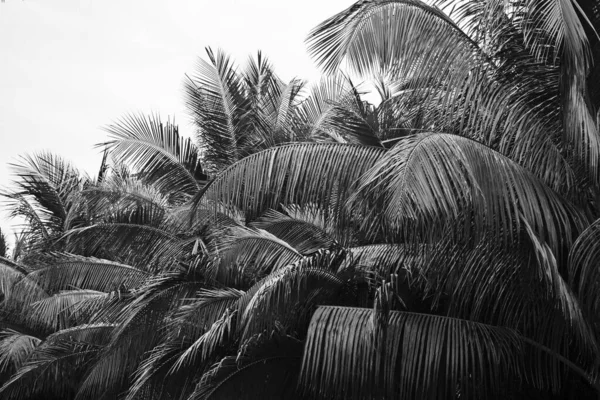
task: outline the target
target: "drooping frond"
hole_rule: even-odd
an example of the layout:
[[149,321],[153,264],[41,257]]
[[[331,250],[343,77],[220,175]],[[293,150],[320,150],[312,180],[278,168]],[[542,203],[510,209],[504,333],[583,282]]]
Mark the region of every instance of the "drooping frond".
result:
[[149,277],[149,273],[137,268],[111,261],[88,257],[84,257],[67,254],[59,254],[51,266],[33,271],[28,277],[47,290],[54,293],[63,290],[71,290],[76,289],[106,292],[121,289],[130,289],[140,286],[145,279]]
[[355,189],[358,178],[375,164],[378,159],[385,153],[384,149],[364,146],[332,143],[303,143],[283,146],[266,150],[248,157],[236,163],[221,173],[210,185],[202,197],[196,199],[199,204],[208,200],[218,201],[226,207],[230,205],[246,211],[248,217],[258,216],[268,209],[276,209],[282,204],[300,204],[315,203],[326,210],[330,207],[339,213],[343,203]]
[[69,398],[73,396],[88,363],[97,355],[100,348],[106,344],[113,326],[105,324],[85,325],[57,332],[38,345],[18,371],[4,385],[0,390],[0,394],[12,399],[28,399],[35,395],[56,396],[60,398]]
[[203,289],[197,292],[195,296],[187,300],[176,312],[170,325],[182,334],[191,338],[197,338],[223,316],[228,308],[233,308],[244,292],[233,288],[224,288],[222,289]]
[[256,334],[273,331],[280,327],[294,331],[303,325],[311,307],[323,301],[332,301],[333,295],[338,292],[344,283],[344,276],[337,273],[345,258],[345,253],[319,252],[313,256],[306,258],[272,273],[259,283],[256,291],[248,291],[247,294],[252,294],[251,298],[240,314],[239,318],[238,329],[243,330],[243,338],[247,339]]
[[[28,244],[19,248],[25,255],[34,248],[42,250],[52,248],[53,244],[50,239],[62,233],[68,226],[68,219],[73,214],[78,214],[76,198],[78,192],[89,179],[82,174],[73,166],[62,158],[51,153],[41,153],[28,156],[24,156],[16,163],[12,165],[16,178],[13,182],[13,187],[1,194],[4,198],[10,217],[15,218],[25,223],[20,227],[22,236]],[[76,220],[73,215],[70,220]]]
[[400,75],[412,74],[412,77],[422,76],[456,82],[464,79],[470,67],[480,54],[477,45],[456,26],[447,16],[437,9],[417,0],[365,0],[356,3],[347,9],[325,21],[311,31],[307,40],[309,52],[326,72],[334,71],[345,59],[349,66],[359,73],[388,71],[396,69]]
[[62,228],[60,225],[65,219],[70,207],[69,198],[73,191],[77,190],[84,181],[83,175],[70,163],[61,157],[50,153],[41,153],[28,156],[24,156],[16,163],[11,165],[17,178],[14,183],[17,187],[17,193],[32,197],[51,226],[55,223],[58,229]]
[[106,295],[105,293],[92,290],[69,290],[62,291],[47,298],[36,302],[31,305],[32,310],[30,316],[32,326],[38,326],[49,327],[51,330],[56,331],[69,328],[90,321],[83,321],[79,319],[76,310],[78,305],[86,301],[95,300]]
[[18,264],[0,257],[0,306],[5,309],[21,312],[25,308],[26,308],[34,302],[47,297],[46,291],[34,281],[24,268]]
[[387,340],[375,347],[373,335],[373,310],[367,309],[332,307],[320,307],[313,316],[305,346],[300,383],[306,393],[323,398],[364,399],[375,398],[435,399],[442,398],[504,398],[511,393],[518,393],[525,380],[531,379],[550,386],[546,373],[555,368],[555,376],[561,376],[556,364],[545,364],[547,354],[539,356],[533,366],[527,364],[528,360],[523,355],[527,343],[511,330],[458,319],[430,315],[391,311],[387,325]]
[[475,243],[458,244],[448,241],[429,246],[423,251],[411,251],[409,246],[407,252],[412,259],[410,265],[411,275],[408,282],[412,285],[409,294],[416,294],[417,302],[410,300],[424,311],[512,329],[524,336],[565,355],[572,354],[573,360],[584,366],[591,365],[597,344],[590,325],[577,300],[560,275],[554,256],[549,247],[531,232],[524,234],[520,244],[509,249],[491,237]]
[[169,205],[169,194],[163,194],[150,184],[144,183],[142,179],[135,179],[131,177],[125,179],[109,176],[99,185],[88,188],[81,192],[81,196],[85,201],[90,219],[96,222],[136,222],[157,227],[164,221]]
[[189,400],[230,399],[254,399],[258,398],[271,399],[279,398],[292,399],[300,398],[296,390],[297,373],[300,367],[301,345],[298,341],[287,337],[274,337],[267,341],[260,340],[237,357],[225,357],[201,378]]
[[[147,353],[155,347],[162,336],[162,329],[165,325],[168,317],[177,306],[181,305],[182,300],[190,297],[202,287],[202,283],[191,278],[184,272],[169,272],[151,278],[137,291],[139,295],[120,308],[116,321],[118,325],[112,333],[110,342],[101,352],[98,359],[88,370],[79,387],[76,399],[98,398],[100,395],[115,396],[124,391],[132,381],[132,377],[137,367]],[[102,318],[102,312],[98,312],[96,316]]]
[[16,371],[21,367],[29,355],[33,352],[36,347],[42,340],[36,337],[18,332],[13,330],[5,330],[0,333],[0,373],[4,373],[6,371]]
[[241,227],[228,228],[226,236],[217,239],[215,253],[219,260],[215,265],[214,279],[225,284],[240,284],[244,282],[254,282],[270,272],[276,270],[301,259],[302,255],[285,241],[264,230]]
[[259,218],[259,219],[251,224],[253,227],[264,230],[276,236],[290,245],[297,251],[303,255],[309,255],[321,249],[331,249],[339,245],[336,240],[327,233],[326,230],[315,224],[305,220],[292,217],[274,210],[269,210]]
[[204,363],[212,357],[217,348],[224,345],[232,338],[235,331],[234,324],[237,312],[230,309],[226,309],[222,316],[218,320],[213,323],[211,327],[187,348],[176,360],[170,368],[169,373],[175,373],[182,369],[191,368],[195,365]]
[[595,221],[584,231],[580,235],[572,247],[569,254],[568,271],[569,275],[568,280],[570,286],[572,287],[585,310],[591,315],[597,315],[600,310],[600,297],[598,293],[597,287],[600,281],[600,219]]
[[107,258],[119,260],[124,263],[148,270],[153,270],[177,256],[181,256],[186,243],[174,234],[164,229],[137,223],[118,223],[100,223],[85,227],[69,230],[61,237],[61,241],[66,242],[66,250],[75,253],[90,255],[97,257]]
[[[382,208],[365,210],[370,219],[392,224],[392,229],[403,233],[406,238],[433,238],[432,234],[440,235],[449,224],[459,224],[452,227],[456,235],[479,236],[483,233],[492,232],[497,239],[505,242],[514,241],[521,228],[521,215],[539,237],[550,245],[551,249],[558,254],[564,250],[564,246],[569,246],[574,236],[584,225],[585,219],[570,205],[529,172],[512,161],[487,147],[466,138],[447,134],[422,134],[404,139],[386,154],[362,179],[358,194],[353,197],[354,204],[364,209],[366,204],[380,204]],[[390,222],[383,221],[382,216]]]
[[158,116],[129,115],[124,117],[113,125],[109,125],[106,130],[114,139],[101,145],[106,147],[114,157],[118,157],[123,162],[127,162],[145,181],[159,189],[162,193],[173,196],[176,201],[184,200],[198,191],[206,177],[200,164],[198,150],[191,140],[180,136],[176,125],[171,122],[163,123]]
[[174,314],[166,329],[163,342],[152,350],[152,351],[139,366],[135,374],[135,379],[129,390],[128,399],[144,398],[144,393],[148,390],[159,393],[181,390],[185,392],[184,387],[174,387],[183,381],[188,382],[191,378],[189,372],[194,364],[202,365],[203,361],[202,354],[209,355],[224,338],[217,334],[228,328],[234,315],[227,312],[232,308],[243,293],[234,289],[202,289],[197,293],[197,297],[188,299]]

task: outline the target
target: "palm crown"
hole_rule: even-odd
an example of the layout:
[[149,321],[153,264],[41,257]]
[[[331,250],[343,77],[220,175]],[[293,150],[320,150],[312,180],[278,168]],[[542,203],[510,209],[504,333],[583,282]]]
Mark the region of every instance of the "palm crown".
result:
[[[209,50],[194,74],[186,77],[185,100],[197,130],[195,140],[180,136],[176,125],[157,116],[128,115],[106,129],[110,135],[97,179],[86,177],[58,156],[42,154],[24,158],[16,167],[15,189],[4,192],[13,215],[26,222],[12,260],[0,257],[0,367],[3,396],[13,399],[70,398],[78,399],[383,398],[586,398],[598,394],[600,246],[599,119],[600,10],[595,2],[563,0],[487,0],[458,2],[439,0],[432,6],[416,0],[363,0],[325,21],[309,33],[308,49],[327,76],[312,87],[297,79],[285,84],[260,52],[240,69],[222,52]],[[361,88],[349,76],[370,79],[381,101],[375,106],[363,100]]]

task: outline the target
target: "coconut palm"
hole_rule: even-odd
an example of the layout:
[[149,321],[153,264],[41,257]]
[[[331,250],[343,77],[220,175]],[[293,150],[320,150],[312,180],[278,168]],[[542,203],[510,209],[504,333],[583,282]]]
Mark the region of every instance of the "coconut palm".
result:
[[[32,258],[31,266],[3,260],[2,301],[4,332],[0,342],[4,383],[0,392],[10,398],[143,399],[320,398],[590,398],[600,393],[598,362],[599,306],[598,111],[597,88],[592,79],[597,73],[599,16],[595,3],[527,0],[438,1],[437,8],[414,0],[362,0],[314,29],[308,39],[310,52],[329,75],[310,89],[297,81],[284,85],[261,54],[240,72],[222,52],[210,52],[186,85],[186,100],[197,129],[197,145],[157,117],[130,116],[109,127],[108,159],[95,183],[77,190],[76,207],[84,223],[55,230],[52,252]],[[382,101],[376,107],[364,101],[353,75],[372,81]]]

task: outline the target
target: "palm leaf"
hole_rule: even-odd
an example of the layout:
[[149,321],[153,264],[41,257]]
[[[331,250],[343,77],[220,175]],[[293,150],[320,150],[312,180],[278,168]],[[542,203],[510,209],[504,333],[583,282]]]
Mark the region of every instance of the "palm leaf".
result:
[[260,215],[269,208],[276,209],[282,204],[298,204],[315,203],[327,210],[330,206],[334,208],[334,212],[339,212],[343,201],[352,193],[358,178],[374,164],[376,160],[384,154],[384,149],[364,146],[327,143],[303,143],[283,146],[259,152],[240,161],[221,173],[210,185],[201,197],[196,197],[196,204],[206,203],[211,199],[220,202],[224,207],[233,206],[246,211],[248,219]]
[[[529,172],[507,158],[480,144],[462,137],[446,134],[423,134],[404,139],[382,158],[362,179],[358,194],[351,200],[369,216],[366,221],[379,221],[384,224],[392,224],[391,230],[401,230],[405,238],[426,238],[441,234],[450,221],[456,225],[453,234],[471,238],[479,236],[484,232],[492,232],[495,238],[506,243],[516,240],[515,234],[520,231],[521,215],[539,237],[559,255],[585,223],[585,218],[578,213],[573,206],[566,202]],[[375,211],[367,209],[374,204],[380,204],[382,208]],[[493,182],[489,180],[490,175],[495,177]]]
[[368,309],[333,307],[320,307],[313,316],[306,342],[300,380],[300,386],[305,388],[305,393],[327,398],[361,399],[386,397],[391,398],[504,398],[512,392],[520,393],[524,376],[532,373],[531,379],[551,387],[552,382],[546,374],[557,377],[561,375],[559,366],[555,363],[546,364],[551,353],[539,354],[533,368],[527,365],[523,355],[526,344],[514,331],[459,319],[394,311],[389,314],[387,341],[376,349],[371,333],[373,329],[372,311]]
[[114,139],[101,145],[106,147],[114,157],[118,157],[123,162],[129,162],[135,171],[140,174],[145,181],[153,185],[164,194],[180,196],[176,200],[186,199],[186,197],[195,194],[201,187],[201,181],[207,179],[199,162],[198,150],[189,138],[184,138],[179,135],[177,126],[170,122],[164,123],[156,116],[129,115],[124,117],[116,123],[107,127],[107,131]]
[[224,284],[241,284],[245,282],[254,282],[270,272],[281,268],[302,258],[301,254],[286,242],[264,230],[239,227],[228,228],[226,235],[221,237],[216,243],[216,253],[220,260],[215,266],[214,279]]
[[291,399],[298,398],[295,389],[296,376],[300,365],[300,343],[288,337],[274,337],[267,341],[261,340],[249,347],[245,353],[234,357],[225,357],[209,371],[204,374],[188,400],[228,399],[282,398]]
[[596,220],[579,236],[570,251],[568,265],[568,280],[569,284],[577,294],[577,296],[584,308],[590,316],[597,316],[600,309],[600,299],[597,293],[597,286],[600,279],[600,270],[598,266],[600,262],[600,246],[598,246],[600,239],[600,220]]
[[303,255],[309,255],[321,249],[331,249],[339,246],[336,240],[327,233],[326,230],[315,224],[310,221],[292,217],[274,210],[268,210],[261,218],[250,225],[253,227],[264,230],[276,236],[290,245],[297,251]]
[[18,370],[29,356],[32,353],[42,340],[34,336],[28,335],[12,330],[5,330],[0,333],[0,374],[8,370],[13,371]]
[[275,331],[281,328],[292,331],[301,328],[312,305],[328,301],[334,301],[334,295],[343,287],[345,278],[343,273],[339,275],[337,270],[342,264],[346,254],[340,253],[320,252],[311,257],[306,258],[272,273],[261,281],[256,291],[248,291],[252,296],[240,315],[238,329],[243,331],[242,338],[246,339],[256,334]]
[[2,395],[12,399],[26,399],[36,395],[53,396],[68,398],[73,396],[82,374],[90,360],[96,356],[100,348],[106,343],[113,326],[105,324],[85,325],[57,332],[46,339],[43,343],[39,344],[19,370],[0,389]]
[[39,326],[48,327],[54,331],[66,329],[89,321],[80,320],[81,315],[75,311],[84,301],[95,300],[106,295],[105,293],[92,290],[69,290],[67,291],[62,291],[50,297],[36,302],[31,305],[32,310],[30,313],[31,322],[33,326]]
[[215,55],[211,48],[206,48],[207,54],[210,61],[200,60],[197,66],[197,72],[185,82],[186,98],[187,107],[198,128],[198,136],[207,164],[212,171],[219,171],[245,156],[245,152],[251,148],[256,138],[252,136],[250,132],[244,132],[243,128],[247,121],[243,117],[246,110],[248,100],[244,97],[242,82],[236,71],[235,67],[226,54],[219,50]]
[[67,254],[58,254],[51,266],[34,271],[28,277],[50,292],[77,289],[107,292],[123,288],[134,288],[141,285],[143,281],[150,276],[147,272],[130,266],[111,261],[88,257],[84,257]]

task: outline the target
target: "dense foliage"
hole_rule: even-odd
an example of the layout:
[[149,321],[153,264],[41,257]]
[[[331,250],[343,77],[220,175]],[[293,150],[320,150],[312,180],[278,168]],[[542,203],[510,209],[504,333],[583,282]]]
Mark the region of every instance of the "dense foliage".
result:
[[[25,156],[14,165],[15,181],[3,194],[8,211],[24,224],[9,253],[0,234],[0,397],[10,399],[373,399],[590,398],[600,395],[600,27],[600,6],[593,0],[436,0],[432,6],[417,0],[363,0],[316,26],[307,39],[309,51],[326,75],[318,84],[281,80],[261,53],[239,68],[223,52],[210,50],[185,81],[186,104],[197,129],[192,139],[181,136],[176,125],[157,116],[129,115],[108,126],[103,161],[96,177],[87,176],[61,157],[46,153]],[[379,102],[365,102],[365,88],[371,88]]]

